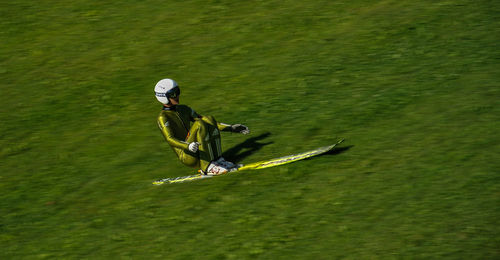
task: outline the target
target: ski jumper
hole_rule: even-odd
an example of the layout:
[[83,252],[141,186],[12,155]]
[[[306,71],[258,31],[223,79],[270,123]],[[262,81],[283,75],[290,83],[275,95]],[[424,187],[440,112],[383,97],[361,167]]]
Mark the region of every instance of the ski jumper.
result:
[[[172,148],[181,162],[187,166],[200,169],[206,171],[211,162],[222,156],[220,131],[232,131],[230,125],[219,123],[211,116],[202,116],[198,114],[192,109],[185,105],[177,105],[172,107],[164,107],[158,117],[158,125],[165,139]],[[188,150],[188,147],[191,142],[197,142],[200,144],[198,152],[194,153]]]

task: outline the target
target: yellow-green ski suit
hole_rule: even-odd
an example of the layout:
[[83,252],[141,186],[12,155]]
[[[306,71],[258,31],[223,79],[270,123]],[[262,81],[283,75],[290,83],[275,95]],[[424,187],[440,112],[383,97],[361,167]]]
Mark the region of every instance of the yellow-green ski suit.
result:
[[[219,123],[211,116],[202,116],[198,114],[192,109],[185,105],[177,105],[172,107],[164,107],[158,117],[158,125],[163,135],[168,143],[172,148],[182,163],[190,167],[197,168],[206,171],[210,163],[222,156],[220,131],[231,131],[232,129],[230,125]],[[188,150],[188,147],[191,142],[197,142],[200,144],[198,152],[194,153]]]

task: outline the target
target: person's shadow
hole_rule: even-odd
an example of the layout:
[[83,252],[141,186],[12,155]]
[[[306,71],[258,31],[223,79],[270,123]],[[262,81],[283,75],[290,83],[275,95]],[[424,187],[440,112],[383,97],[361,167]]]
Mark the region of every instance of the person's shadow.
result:
[[[273,141],[262,143],[258,142],[270,136],[271,134],[269,131],[258,136],[250,138],[239,144],[227,150],[223,154],[223,156],[226,160],[237,163],[258,151],[263,147],[274,143]],[[323,154],[319,155],[320,156],[337,155],[345,152],[354,147],[354,145],[350,145],[345,147],[337,147]],[[313,159],[312,158],[307,159]]]
[[227,160],[236,163],[241,161],[245,158],[260,150],[264,146],[274,143],[273,141],[262,143],[258,142],[270,136],[271,134],[269,131],[258,136],[250,138],[239,144],[227,150],[223,153],[223,157]]

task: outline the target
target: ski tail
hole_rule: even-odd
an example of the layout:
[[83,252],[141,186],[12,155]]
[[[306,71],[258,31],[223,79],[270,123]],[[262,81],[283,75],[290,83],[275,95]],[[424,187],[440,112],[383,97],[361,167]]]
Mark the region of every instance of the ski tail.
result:
[[154,185],[158,185],[175,183],[179,183],[196,180],[199,179],[211,177],[213,177],[209,175],[197,174],[196,175],[182,176],[181,177],[169,178],[160,179],[153,182]]

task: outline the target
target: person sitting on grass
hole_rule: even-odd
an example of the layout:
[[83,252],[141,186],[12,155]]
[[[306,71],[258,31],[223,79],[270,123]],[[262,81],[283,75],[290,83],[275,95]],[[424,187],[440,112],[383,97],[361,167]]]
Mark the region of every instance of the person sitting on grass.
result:
[[162,110],[158,117],[158,125],[164,137],[176,154],[178,158],[184,165],[195,168],[200,169],[203,174],[208,175],[217,175],[226,173],[229,171],[237,170],[238,165],[227,161],[222,157],[220,131],[235,132],[240,133],[245,135],[250,133],[249,128],[244,125],[238,124],[231,125],[217,122],[213,116],[201,116],[188,106],[179,104],[180,89],[177,83],[171,79],[162,79],[156,85],[154,90],[157,100],[163,104]]

